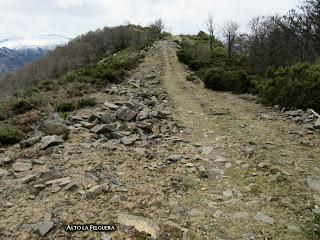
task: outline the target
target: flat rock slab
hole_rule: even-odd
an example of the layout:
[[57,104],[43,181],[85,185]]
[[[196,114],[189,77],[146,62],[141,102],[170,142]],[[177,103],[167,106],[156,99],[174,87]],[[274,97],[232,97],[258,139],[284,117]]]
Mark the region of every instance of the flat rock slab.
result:
[[116,146],[113,142],[109,141],[105,143],[102,143],[101,146],[100,144],[98,148],[101,149],[107,149],[111,151],[112,151],[116,149]]
[[139,136],[135,135],[133,136],[127,137],[123,137],[121,140],[121,142],[125,145],[131,145],[135,143],[139,138]]
[[257,212],[257,215],[256,213],[255,219],[261,221],[265,223],[270,224],[272,225],[274,222],[273,218],[261,212]]
[[97,125],[90,129],[90,132],[97,134],[103,134],[109,132],[110,132],[108,125],[104,124],[101,124]]
[[97,186],[92,187],[86,192],[86,196],[89,198],[93,198],[101,194],[102,192],[102,187],[101,185],[97,185]]
[[72,182],[70,177],[64,177],[66,178],[61,178],[52,180],[45,183],[47,186],[56,184],[61,187],[61,186],[65,186],[71,183]]
[[118,109],[116,113],[116,117],[120,120],[125,121],[130,121],[134,119],[136,117],[137,113],[134,111],[128,108],[129,107],[122,106],[122,107]]
[[22,141],[23,142],[20,142],[21,149],[22,148],[26,148],[31,147],[37,143],[40,142],[42,137],[39,135],[40,136],[35,136]]
[[4,164],[5,165],[6,165],[10,164],[14,161],[8,157],[0,157],[0,163]]
[[177,162],[181,160],[182,158],[182,156],[177,154],[174,154],[170,155],[165,159],[171,162]]
[[107,101],[103,104],[106,108],[107,107],[112,110],[116,110],[120,108],[121,107],[117,105]]
[[317,129],[320,129],[320,119],[319,117],[315,123],[314,127]]
[[34,175],[29,175],[25,177],[24,176],[21,180],[20,178],[21,183],[24,183],[25,184],[30,182],[36,180],[36,176]]
[[21,162],[17,162],[12,165],[12,169],[16,172],[24,172],[32,169],[32,164],[30,163]]
[[213,147],[203,147],[202,152],[203,155],[208,155],[213,151]]
[[145,232],[149,234],[150,234],[153,239],[158,239],[160,233],[160,229],[157,223],[156,223],[150,219],[145,218],[143,217],[122,213],[118,215],[118,223],[127,226],[131,226],[133,227],[140,232]]
[[307,181],[309,188],[310,188],[315,191],[320,192],[320,177],[309,177],[308,176]]
[[10,174],[9,173],[7,170],[0,168],[0,177],[6,176]]
[[44,121],[40,129],[47,135],[57,135],[62,136],[63,139],[66,139],[68,136],[70,131],[64,120],[59,117],[55,118],[57,119],[53,119]]
[[50,147],[58,145],[63,143],[65,141],[62,138],[56,135],[51,135],[53,136],[46,136],[42,138],[41,145],[41,149],[45,149]]
[[54,225],[55,224],[51,221],[43,221],[35,230],[36,233],[41,236],[46,236],[53,227]]

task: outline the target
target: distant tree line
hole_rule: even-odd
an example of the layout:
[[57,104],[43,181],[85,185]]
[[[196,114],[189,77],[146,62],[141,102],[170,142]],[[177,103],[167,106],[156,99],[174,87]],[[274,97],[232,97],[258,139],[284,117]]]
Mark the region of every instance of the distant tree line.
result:
[[118,51],[125,48],[131,47],[137,49],[137,50],[144,47],[156,39],[159,39],[164,28],[163,20],[159,19],[148,27],[144,27],[130,24],[114,27],[107,27],[94,31],[89,32],[74,39],[65,46],[61,46],[50,52],[45,56],[39,60],[27,65],[21,69],[7,76],[0,80],[0,90],[2,93],[9,90],[15,90],[34,85],[42,81],[56,79],[62,76],[68,72],[83,66],[86,64],[94,62]]
[[282,67],[305,61],[313,63],[317,61],[320,55],[320,0],[303,0],[298,8],[289,11],[287,15],[281,16],[277,15],[271,16],[259,16],[252,19],[249,24],[250,32],[246,34],[237,34],[237,39],[234,44],[238,51],[244,54],[248,57],[248,62],[251,72],[260,74],[265,72],[270,67]]
[[216,28],[213,22],[213,17],[210,15],[207,21],[207,34],[201,31],[195,36],[183,36],[182,48],[178,53],[179,59],[190,67],[204,82],[206,87],[212,89],[220,91],[231,91],[235,93],[253,93],[259,95],[262,102],[271,105],[278,105],[290,108],[311,108],[320,111],[320,22],[320,0],[303,0],[297,8],[289,11],[287,15],[262,16],[254,17],[249,23],[249,33],[240,33],[238,22],[232,21],[226,22],[221,29],[222,42],[218,40],[213,33]]

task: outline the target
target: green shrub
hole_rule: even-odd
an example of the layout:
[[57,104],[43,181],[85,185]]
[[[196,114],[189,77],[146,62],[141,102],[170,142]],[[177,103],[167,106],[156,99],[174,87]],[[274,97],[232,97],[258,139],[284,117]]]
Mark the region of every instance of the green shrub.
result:
[[60,112],[71,112],[75,110],[76,108],[76,104],[73,102],[61,102],[63,103],[59,103],[56,108],[57,111]]
[[43,103],[43,99],[41,94],[40,93],[39,89],[35,88],[31,88],[29,89],[23,89],[11,95],[4,97],[0,100],[0,117],[1,119],[5,119],[12,115],[20,114],[25,112],[36,108],[42,105]]
[[62,119],[67,120],[68,116],[69,116],[69,112],[60,112],[59,115]]
[[18,99],[12,103],[11,110],[12,110],[14,114],[19,114],[30,110],[34,107],[25,99]]
[[54,80],[46,80],[41,82],[40,82],[38,86],[39,88],[44,90],[46,91],[53,90],[57,90],[59,88],[57,84]]
[[77,104],[77,108],[91,107],[96,106],[97,102],[96,99],[92,98],[83,98],[79,100],[78,100]]
[[107,83],[117,83],[121,81],[126,74],[126,71],[132,69],[137,65],[139,57],[138,54],[134,53],[130,50],[127,50],[116,53],[114,56],[110,56],[96,64],[89,64],[77,70],[70,72],[63,77],[58,80],[58,84],[64,86],[71,83],[74,88],[70,90],[71,95],[78,95],[82,91],[89,85],[86,84],[93,84],[104,85]]
[[277,104],[293,108],[312,108],[319,112],[320,108],[320,99],[319,95],[320,91],[320,64],[311,65],[307,63],[302,63],[291,66],[283,68],[275,69],[269,69],[266,75],[270,77],[265,81],[259,84],[259,92],[264,103],[272,105]]
[[197,79],[197,76],[193,73],[189,75],[186,77],[187,82],[188,81],[193,81]]
[[249,91],[251,83],[250,84],[250,79],[245,71],[240,69],[226,70],[223,68],[219,67],[215,67],[208,70],[205,75],[204,80],[205,86],[208,88],[219,91],[231,91],[235,93],[245,93]]
[[7,145],[14,144],[20,142],[23,138],[24,134],[19,130],[12,126],[7,124],[0,123],[0,144],[3,145]]
[[225,90],[226,88],[224,84],[224,69],[219,67],[215,67],[208,70],[205,75],[204,80],[205,87],[207,88],[216,90],[221,91]]

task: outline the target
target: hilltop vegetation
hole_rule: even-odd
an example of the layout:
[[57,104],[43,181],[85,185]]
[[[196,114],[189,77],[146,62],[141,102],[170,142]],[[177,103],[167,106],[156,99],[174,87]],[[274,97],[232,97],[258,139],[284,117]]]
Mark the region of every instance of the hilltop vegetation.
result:
[[[144,27],[133,25],[129,25],[112,28],[105,28],[79,37],[72,41],[67,45],[56,49],[40,60],[31,64],[12,74],[7,76],[0,84],[1,92],[7,93],[2,96],[0,100],[0,119],[6,123],[0,127],[0,144],[9,144],[17,142],[22,138],[23,134],[19,130],[12,126],[8,125],[9,122],[25,132],[32,131],[32,124],[40,121],[43,114],[45,115],[53,111],[60,112],[62,117],[66,117],[68,113],[76,109],[96,105],[96,100],[87,96],[89,94],[99,90],[110,83],[119,83],[127,76],[128,71],[136,67],[140,59],[144,57],[142,49],[151,44],[155,40],[160,38],[163,30],[162,20],[158,20],[149,27]],[[15,120],[15,116],[25,114],[32,120],[21,123],[18,116]]]
[[[224,38],[224,44],[212,36],[212,24],[208,24],[208,35],[201,31],[197,36],[183,36],[182,48],[178,53],[179,59],[190,67],[204,82],[206,87],[212,89],[220,91],[231,91],[235,93],[249,93],[258,94],[263,103],[291,108],[312,108],[320,112],[320,65],[317,61],[320,55],[319,41],[320,37],[320,30],[319,14],[320,6],[319,1],[309,0],[302,2],[298,10],[292,10],[285,16],[270,16],[253,18],[249,25],[251,29],[250,34],[240,34],[238,25],[234,22],[227,22],[222,31]],[[211,50],[212,40],[214,46]],[[210,16],[209,23],[213,20]]]
[[114,27],[107,27],[89,32],[74,39],[65,46],[61,46],[50,52],[43,58],[38,61],[34,62],[11,74],[4,78],[0,83],[0,88],[2,92],[10,90],[12,91],[23,88],[27,86],[34,85],[42,81],[57,79],[70,71],[80,68],[87,64],[94,63],[102,59],[126,48],[130,48],[133,50],[138,50],[143,48],[154,40],[158,35],[156,27],[156,23],[148,27],[143,27],[130,24]]

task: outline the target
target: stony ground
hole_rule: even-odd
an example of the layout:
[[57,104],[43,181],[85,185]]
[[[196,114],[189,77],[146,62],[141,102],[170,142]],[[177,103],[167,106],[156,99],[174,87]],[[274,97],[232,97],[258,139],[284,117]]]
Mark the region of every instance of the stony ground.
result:
[[[320,135],[284,118],[280,113],[239,96],[207,90],[199,83],[185,81],[188,71],[176,58],[176,45],[166,40],[156,43],[146,54],[146,58],[124,83],[110,86],[93,95],[100,103],[98,107],[83,109],[72,113],[65,122],[57,116],[51,116],[39,127],[40,131],[22,144],[3,149],[0,158],[0,239],[188,239],[320,239],[320,175],[319,171],[320,151]],[[89,224],[115,224],[118,229],[112,233],[83,232],[67,233],[63,227],[68,224]]]

